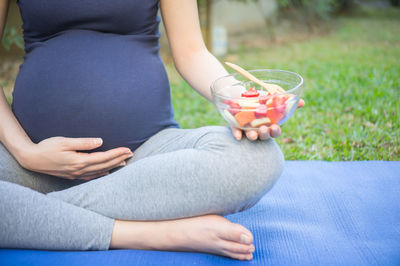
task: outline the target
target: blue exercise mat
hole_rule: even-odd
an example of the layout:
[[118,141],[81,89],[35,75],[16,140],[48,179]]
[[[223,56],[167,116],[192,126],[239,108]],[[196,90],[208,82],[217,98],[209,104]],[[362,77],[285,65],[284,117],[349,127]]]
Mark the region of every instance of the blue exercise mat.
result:
[[383,162],[379,161],[357,162],[320,162],[316,161],[304,162],[293,161],[286,163],[285,171],[272,190],[254,207],[244,212],[226,216],[230,221],[243,224],[253,232],[256,250],[252,261],[239,261],[212,255],[196,253],[125,250],[78,252],[65,252],[22,250],[0,250],[0,265],[170,265],[376,265],[400,265],[400,162]]

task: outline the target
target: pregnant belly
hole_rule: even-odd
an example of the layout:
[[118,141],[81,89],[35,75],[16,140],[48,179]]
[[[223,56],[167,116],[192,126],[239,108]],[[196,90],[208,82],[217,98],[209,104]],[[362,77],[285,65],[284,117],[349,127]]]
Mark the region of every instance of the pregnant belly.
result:
[[99,150],[106,150],[113,147],[126,146],[134,150],[142,143],[157,132],[168,127],[179,127],[173,116],[168,79],[162,62],[159,56],[157,36],[126,36],[87,31],[75,31],[65,32],[45,42],[35,44],[35,48],[27,54],[16,81],[14,92],[13,111],[24,129],[34,142],[38,142],[46,138],[55,136],[78,137],[102,137],[104,144]]

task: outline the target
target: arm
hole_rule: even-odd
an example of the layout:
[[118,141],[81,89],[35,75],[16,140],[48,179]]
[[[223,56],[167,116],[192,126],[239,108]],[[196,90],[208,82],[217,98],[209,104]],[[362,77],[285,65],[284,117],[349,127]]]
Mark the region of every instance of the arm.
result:
[[[198,16],[197,1],[193,0],[161,0],[161,11],[175,65],[177,70],[184,79],[201,95],[210,101],[212,100],[210,86],[214,80],[222,76],[228,75],[228,73],[216,58],[207,50],[202,37]],[[266,140],[269,136],[276,137],[280,135],[280,129],[278,125],[274,125],[269,128],[265,126],[260,127],[259,132],[253,131],[246,131],[247,139],[254,140],[259,137]],[[241,139],[242,131],[236,128],[232,128],[232,133],[238,140]]]
[[170,0],[161,0],[161,8],[163,19],[176,68],[180,75],[200,94],[211,102],[211,96],[210,85],[216,79],[222,76],[229,74],[216,58],[208,51],[204,43],[201,32],[196,1],[192,0],[182,0],[178,1]]
[[[6,147],[14,156],[18,161],[21,161],[21,155],[20,151],[32,145],[33,144],[22,128],[17,121],[10,108],[6,100],[3,90],[1,88],[0,95],[0,122],[1,120],[0,128],[0,140]],[[2,37],[3,31],[5,24],[7,16],[8,6],[8,0],[0,0],[0,37]]]
[[[124,160],[133,155],[128,148],[118,148],[105,152],[98,152],[90,154],[76,152],[79,150],[89,150],[94,149],[102,145],[101,139],[81,138],[70,138],[56,137],[47,139],[37,144],[33,143],[20,124],[12,112],[6,99],[2,88],[0,86],[0,141],[21,165],[30,170],[43,173],[70,179],[83,179],[88,180],[106,174],[111,169],[124,164]],[[0,0],[0,39],[1,39],[7,15],[8,5],[8,0]]]

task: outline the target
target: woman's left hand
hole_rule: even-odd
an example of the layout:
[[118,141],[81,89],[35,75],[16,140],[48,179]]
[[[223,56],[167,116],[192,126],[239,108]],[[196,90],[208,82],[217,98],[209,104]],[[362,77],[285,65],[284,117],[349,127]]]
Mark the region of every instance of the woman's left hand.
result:
[[268,127],[266,126],[261,126],[258,131],[252,130],[247,130],[245,131],[231,126],[231,129],[234,137],[238,140],[242,139],[243,131],[244,131],[247,138],[252,141],[256,140],[259,138],[261,140],[266,140],[270,138],[271,137],[276,138],[274,137],[279,137],[281,134],[281,129],[279,125],[275,124],[272,125]]

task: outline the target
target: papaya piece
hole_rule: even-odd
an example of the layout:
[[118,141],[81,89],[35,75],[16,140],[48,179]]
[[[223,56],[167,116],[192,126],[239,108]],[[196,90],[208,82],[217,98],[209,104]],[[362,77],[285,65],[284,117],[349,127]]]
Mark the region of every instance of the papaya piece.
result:
[[249,123],[255,119],[256,119],[255,114],[255,112],[249,111],[241,111],[236,114],[235,117],[240,126],[242,127]]
[[270,119],[272,124],[277,124],[284,116],[284,114],[275,109],[268,109],[267,114],[266,116]]

